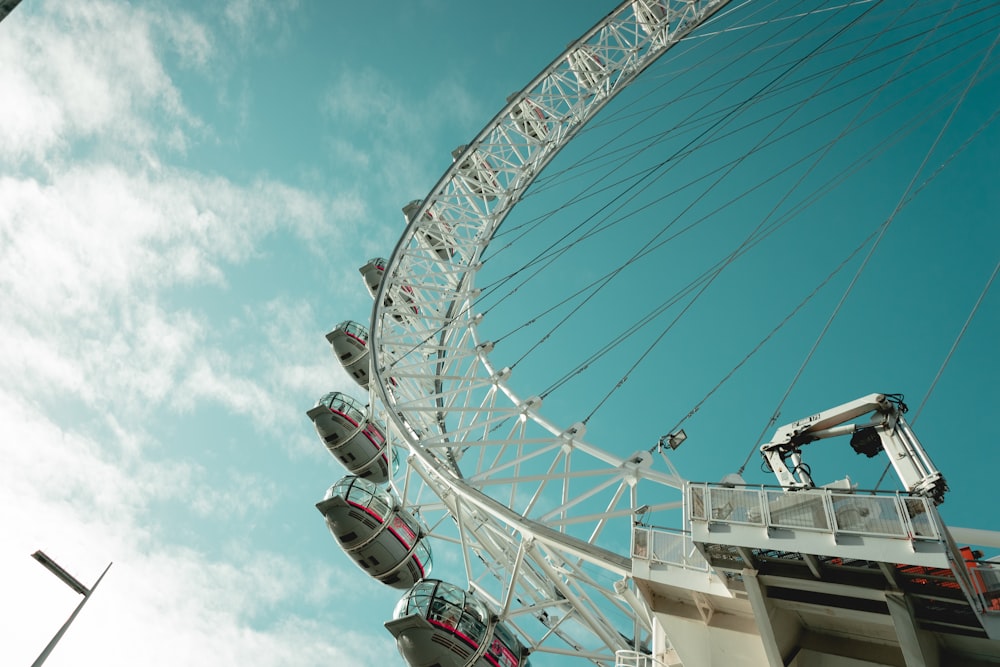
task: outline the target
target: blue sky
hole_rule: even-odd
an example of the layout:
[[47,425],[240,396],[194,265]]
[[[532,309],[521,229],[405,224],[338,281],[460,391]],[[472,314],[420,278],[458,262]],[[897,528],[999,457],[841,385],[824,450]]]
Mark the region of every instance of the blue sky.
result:
[[[370,256],[389,255],[402,227],[401,205],[425,195],[450,162],[450,151],[476,134],[505,101],[610,7],[598,2],[504,3],[387,2],[64,3],[25,0],[0,26],[0,436],[1,624],[18,630],[0,648],[3,663],[26,664],[35,657],[78,600],[28,555],[41,548],[87,584],[114,560],[102,587],[47,664],[168,665],[402,664],[383,623],[400,595],[363,578],[332,541],[313,505],[342,472],[324,450],[304,414],[318,396],[334,388],[362,395],[333,360],[323,334],[341,319],[367,320],[370,302],[356,269]],[[873,391],[901,391],[918,405],[1000,254],[997,131],[993,126],[907,218],[863,290],[869,297],[847,307],[839,331],[784,409],[780,424]],[[722,291],[722,305],[670,343],[671,360],[654,365],[593,426],[595,442],[626,440],[628,451],[650,446],[748,349],[723,333],[758,335],[788,306],[772,293],[852,245],[837,226],[859,219],[842,201],[823,220],[782,241],[780,271],[762,258],[749,269],[774,281],[749,293]],[[918,433],[954,489],[943,511],[953,524],[1000,529],[995,517],[982,513],[997,465],[996,377],[1000,302],[991,292],[918,423]],[[690,422],[691,441],[673,459],[691,479],[719,479],[742,461],[817,332],[807,325],[757,362],[750,376]],[[890,204],[911,173],[889,162],[850,197]],[[604,312],[613,321],[651,301],[666,263],[634,280],[644,287]],[[560,416],[596,399],[572,384],[552,402]],[[973,109],[996,109],[996,94],[973,97]],[[810,323],[821,321],[839,293],[818,307]],[[746,476],[766,483],[754,460]],[[523,382],[546,382],[541,366]],[[858,472],[864,486],[882,470]]]

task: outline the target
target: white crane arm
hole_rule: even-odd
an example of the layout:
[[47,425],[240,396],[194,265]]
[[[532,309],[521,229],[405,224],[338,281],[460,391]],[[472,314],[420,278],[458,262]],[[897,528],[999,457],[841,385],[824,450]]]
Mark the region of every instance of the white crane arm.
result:
[[[787,488],[811,488],[815,487],[809,468],[802,461],[800,448],[816,440],[843,435],[852,435],[851,445],[857,453],[872,457],[882,451],[886,453],[897,475],[908,492],[930,497],[938,504],[942,503],[947,486],[941,473],[935,468],[910,427],[902,416],[907,409],[898,395],[871,394],[866,396],[786,425],[779,428],[770,442],[761,446],[761,453],[778,479],[780,485]],[[868,413],[873,413],[867,424],[844,423]]]

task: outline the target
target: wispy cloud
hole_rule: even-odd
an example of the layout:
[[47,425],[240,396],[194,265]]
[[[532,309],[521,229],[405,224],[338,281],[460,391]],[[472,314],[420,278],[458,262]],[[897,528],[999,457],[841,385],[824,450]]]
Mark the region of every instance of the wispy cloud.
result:
[[298,0],[280,0],[276,2],[255,2],[251,0],[227,0],[223,10],[223,15],[229,27],[234,28],[244,48],[253,47],[262,34],[266,34],[271,40],[283,41],[291,38],[290,29],[286,19],[287,14],[299,6]]
[[[257,542],[250,531],[294,536],[295,545],[312,540],[279,516],[291,492],[249,460],[263,451],[281,462],[327,460],[303,413],[310,401],[334,384],[350,384],[322,338],[339,306],[365,302],[338,285],[356,279],[356,260],[345,247],[345,224],[359,220],[365,208],[357,192],[345,187],[337,195],[318,194],[263,174],[241,182],[216,173],[201,173],[182,163],[186,152],[218,131],[193,112],[165,63],[211,77],[220,31],[236,29],[251,42],[259,30],[281,32],[284,18],[271,4],[231,3],[222,29],[190,14],[104,2],[81,5],[38,2],[5,22],[0,48],[0,85],[5,97],[0,112],[0,294],[0,424],[0,529],[7,538],[0,553],[0,569],[9,575],[0,624],[27,630],[4,640],[4,661],[26,665],[55,631],[53,613],[77,603],[26,555],[41,547],[89,582],[109,558],[117,563],[102,589],[48,663],[55,666],[96,659],[107,665],[246,664],[387,664],[395,651],[378,623],[362,636],[345,628],[369,608],[329,611],[329,595],[349,578],[369,585],[342,555],[327,563],[275,541]],[[316,262],[322,294],[343,294],[343,302],[318,313],[314,294],[287,292],[266,278],[281,247]],[[181,426],[196,432],[206,411],[212,414],[211,428],[249,441],[234,462],[206,435],[204,449],[171,439]],[[315,510],[297,497],[325,551],[336,550]],[[315,488],[308,497],[320,497],[328,474],[324,469],[303,475]],[[234,282],[240,271],[257,275],[256,292]],[[209,549],[192,535],[200,529],[219,533]],[[390,609],[393,592],[366,592]],[[346,626],[333,634],[330,623]]]
[[351,188],[363,193],[367,200],[386,204],[367,213],[373,219],[358,221],[367,226],[365,234],[359,235],[358,242],[370,246],[370,252],[392,247],[404,222],[400,210],[410,200],[424,196],[451,161],[451,157],[438,143],[442,135],[453,136],[456,145],[469,139],[487,113],[469,94],[461,83],[445,74],[440,82],[415,94],[373,68],[341,67],[320,102],[330,125],[330,147],[339,160],[353,167],[344,178]]
[[[39,14],[27,8],[15,20],[7,23],[0,47],[0,61],[16,65],[2,68],[0,83],[7,99],[18,103],[0,105],[0,150],[6,159],[52,162],[58,151],[67,151],[72,140],[100,135],[103,150],[113,150],[123,145],[144,150],[167,147],[184,150],[185,136],[174,129],[190,129],[199,125],[181,101],[181,95],[162,66],[153,35],[153,21],[149,12],[110,2],[95,2],[82,5],[71,3],[51,3]],[[148,113],[156,109],[158,122],[154,127]],[[23,54],[45,54],[41,57],[25,58]]]
[[[106,164],[56,174],[47,186],[33,180],[1,179],[0,193],[6,203],[0,210],[0,231],[7,240],[0,249],[0,284],[8,298],[1,319],[10,335],[27,337],[23,345],[44,346],[28,357],[9,347],[0,356],[24,381],[43,382],[46,389],[74,378],[74,366],[106,392],[131,390],[138,399],[163,398],[170,380],[199,348],[222,341],[209,339],[204,313],[162,305],[163,291],[179,285],[210,285],[225,291],[227,268],[255,257],[263,240],[276,232],[308,240],[336,235],[323,201],[279,183],[262,182],[245,189],[218,178],[207,181],[189,173],[129,174],[113,166]],[[202,360],[185,373],[200,386],[190,400],[211,390],[206,373],[227,363],[210,359],[202,353]],[[233,374],[225,371],[216,382],[233,385]],[[80,391],[91,391],[77,381]],[[224,348],[218,354],[231,356]]]
[[[208,559],[196,550],[168,544],[145,528],[145,499],[159,491],[155,478],[132,478],[123,467],[105,459],[98,444],[54,427],[47,416],[0,394],[0,414],[10,428],[8,435],[22,447],[5,448],[5,468],[14,467],[19,475],[5,475],[0,490],[0,524],[7,538],[0,556],[8,593],[0,611],[3,626],[24,631],[5,638],[4,659],[12,664],[25,664],[35,657],[77,599],[26,556],[40,545],[87,584],[93,583],[108,558],[116,562],[95,597],[48,663],[57,667],[97,659],[108,665],[244,664],[264,665],[315,664],[361,665],[386,664],[392,653],[391,644],[347,632],[332,635],[327,620],[300,615],[293,610],[315,611],[324,600],[318,594],[333,592],[334,582],[354,575],[328,563],[305,564],[260,548],[229,548],[225,560]],[[291,610],[276,617],[270,611],[277,608]]]

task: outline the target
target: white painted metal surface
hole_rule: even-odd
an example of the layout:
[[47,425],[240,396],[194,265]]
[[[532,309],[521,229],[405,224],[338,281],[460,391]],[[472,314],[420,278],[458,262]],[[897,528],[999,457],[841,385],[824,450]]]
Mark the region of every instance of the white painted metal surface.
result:
[[471,588],[509,618],[512,626],[538,650],[577,656],[611,665],[616,651],[650,642],[649,611],[631,591],[630,529],[636,509],[638,484],[660,487],[661,507],[680,507],[680,478],[652,469],[650,454],[623,458],[585,440],[583,424],[557,425],[544,417],[540,398],[518,396],[507,382],[510,372],[490,362],[491,343],[478,337],[475,278],[482,253],[503,219],[546,164],[606,103],[658,57],[727,3],[722,0],[641,1],[623,3],[572,45],[521,91],[517,93],[473,141],[453,152],[454,163],[423,202],[405,207],[408,226],[391,257],[376,268],[370,263],[361,269],[369,286],[376,288],[370,340],[373,403],[392,426],[393,443],[409,452],[406,480],[397,484],[401,495],[441,534],[454,524],[450,537],[462,547]]
[[[947,664],[956,655],[990,661],[998,655],[991,564],[967,563],[925,497],[863,496],[829,490],[786,490],[705,485],[686,487],[667,462],[668,473],[653,468],[648,452],[623,458],[587,440],[583,424],[556,424],[546,418],[540,398],[519,396],[508,383],[511,371],[491,363],[492,343],[479,336],[475,278],[483,253],[503,219],[539,173],[591,117],[654,60],[727,3],[721,0],[641,0],[622,4],[565,51],[508,103],[474,140],[454,153],[454,162],[423,201],[406,207],[407,227],[390,258],[380,265],[371,325],[372,397],[378,414],[390,424],[391,443],[409,454],[405,479],[392,481],[400,495],[436,533],[460,547],[470,588],[498,612],[531,649],[608,665],[846,665]],[[685,504],[691,532],[667,532],[643,525],[631,531],[636,519],[649,511]],[[950,605],[969,609],[957,629],[927,618],[944,595]],[[909,597],[904,588],[922,579],[948,582],[929,595]],[[653,507],[640,501],[639,487],[656,489]]]

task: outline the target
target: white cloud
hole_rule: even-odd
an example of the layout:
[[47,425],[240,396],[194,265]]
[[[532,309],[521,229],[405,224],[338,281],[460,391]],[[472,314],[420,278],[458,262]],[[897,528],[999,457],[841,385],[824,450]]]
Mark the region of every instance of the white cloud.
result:
[[[0,108],[0,290],[5,296],[0,315],[0,461],[0,530],[5,536],[0,563],[5,579],[0,626],[25,630],[4,638],[3,661],[27,665],[78,601],[27,555],[40,546],[88,584],[111,558],[116,562],[105,582],[47,664],[166,665],[388,664],[394,653],[389,636],[375,623],[364,635],[352,632],[359,609],[330,609],[330,598],[348,579],[385,604],[387,592],[374,593],[344,557],[332,563],[256,540],[289,492],[268,470],[253,470],[252,453],[265,447],[313,462],[323,455],[298,402],[325,389],[329,380],[348,384],[322,337],[326,329],[304,295],[281,294],[263,279],[258,293],[244,294],[231,281],[232,271],[267,266],[272,243],[295,248],[311,259],[329,258],[335,278],[323,291],[339,293],[341,278],[355,271],[340,228],[365,211],[358,194],[317,195],[265,176],[245,183],[170,165],[173,159],[213,131],[191,114],[164,65],[165,49],[174,48],[182,67],[208,72],[219,55],[215,31],[191,16],[109,2],[81,5],[39,2],[5,25],[0,50],[0,86],[9,102]],[[213,413],[212,428],[254,435],[242,459],[229,466],[214,459],[211,435],[175,454],[171,430],[198,411]],[[264,30],[281,31],[283,18],[269,3],[243,7],[264,12]],[[183,531],[218,530],[208,546],[165,531],[180,525]],[[235,5],[230,18],[252,42],[258,25]],[[274,531],[297,529],[283,518]],[[225,316],[213,311],[213,299],[228,309]]]
[[231,361],[224,353],[215,353],[194,359],[175,395],[174,404],[183,410],[189,410],[207,400],[221,403],[231,413],[254,417],[260,424],[266,426],[271,424],[275,410],[271,403],[274,399],[258,382],[231,372],[228,367]]
[[226,3],[223,13],[224,18],[236,32],[244,49],[252,47],[263,32],[267,34],[274,40],[281,41],[290,38],[289,28],[285,20],[286,15],[298,6],[298,0],[281,0],[277,2],[256,2],[252,0],[230,0]]
[[334,186],[337,190],[358,193],[370,204],[355,217],[355,234],[351,243],[366,257],[387,256],[405,223],[400,209],[409,201],[423,198],[452,160],[449,150],[443,148],[440,137],[453,137],[453,147],[468,141],[491,110],[483,108],[451,73],[443,72],[431,86],[401,86],[399,81],[372,67],[357,67],[344,64],[334,70],[329,84],[320,100],[320,111],[327,118],[329,135],[325,141],[341,170],[337,174]]
[[[0,234],[9,241],[0,248],[0,285],[8,299],[0,320],[19,345],[0,352],[0,365],[27,387],[75,389],[84,395],[119,392],[139,400],[162,400],[183,370],[189,393],[174,400],[183,407],[200,398],[211,396],[241,413],[270,402],[266,391],[239,375],[247,369],[234,368],[228,349],[191,358],[210,341],[203,315],[160,305],[162,290],[185,284],[215,285],[224,290],[227,266],[253,258],[261,241],[281,227],[309,240],[337,234],[323,202],[280,183],[260,182],[245,189],[219,178],[206,181],[193,174],[165,171],[160,174],[129,174],[107,164],[55,174],[49,186],[30,179],[0,178]],[[311,321],[311,312],[295,314]],[[303,334],[295,340],[305,345]]]
[[173,7],[170,13],[159,17],[158,25],[164,30],[170,42],[180,58],[182,66],[203,70],[214,55],[214,47],[211,34],[207,27],[188,14]]
[[[408,90],[402,89],[383,74],[371,68],[342,68],[323,98],[323,108],[340,127],[364,129],[363,135],[357,137],[368,149],[378,153],[389,151],[396,147],[412,146],[419,137],[436,135],[442,128],[478,128],[477,124],[486,113],[471,97],[459,82],[447,78],[415,96]],[[385,163],[388,168],[398,168],[398,163]]]
[[488,116],[489,110],[482,108],[458,81],[444,73],[439,83],[418,92],[401,88],[382,73],[371,68],[353,68],[343,67],[322,99],[322,107],[338,130],[338,137],[353,137],[353,143],[342,139],[335,141],[332,146],[338,155],[361,168],[364,184],[376,184],[383,199],[388,194],[398,202],[395,215],[406,201],[426,195],[427,190],[451,161],[451,156],[430,138],[446,134],[454,136],[456,145],[468,140],[480,127],[481,119]]
[[35,657],[79,599],[27,556],[40,547],[89,586],[110,559],[115,563],[86,608],[47,663],[55,667],[99,660],[103,665],[332,664],[355,666],[386,663],[394,652],[387,638],[377,641],[348,632],[332,632],[325,620],[291,614],[274,619],[268,611],[275,607],[315,609],[334,588],[333,580],[353,576],[328,563],[304,565],[287,557],[260,549],[230,549],[228,560],[213,560],[194,550],[165,545],[144,529],[143,505],[157,489],[144,478],[132,478],[123,467],[102,459],[99,444],[60,431],[43,415],[5,395],[0,395],[0,416],[11,429],[0,445],[6,465],[0,471],[0,527],[6,537],[0,563],[6,579],[4,600],[0,604],[0,624],[20,631],[4,636],[4,662],[26,664]]
[[[273,301],[247,321],[260,328],[261,342],[252,350],[229,350],[224,336],[210,337],[204,315],[170,309],[162,302],[167,288],[178,283],[219,283],[227,264],[252,257],[256,242],[277,226],[278,209],[300,221],[315,207],[289,189],[262,184],[246,192],[224,182],[214,211],[200,211],[190,200],[165,212],[155,204],[166,192],[202,193],[192,177],[185,182],[158,182],[102,166],[90,181],[80,172],[56,176],[51,186],[5,178],[2,189],[12,194],[19,213],[0,218],[0,228],[11,243],[4,246],[0,279],[12,307],[0,314],[6,341],[0,354],[0,420],[5,424],[0,477],[0,506],[18,510],[4,514],[1,530],[13,540],[0,565],[15,574],[34,564],[26,555],[39,546],[70,554],[114,554],[116,564],[108,581],[48,664],[72,664],[81,656],[99,656],[103,664],[385,664],[392,654],[391,643],[342,632],[332,636],[323,620],[295,615],[265,622],[274,607],[295,606],[298,597],[317,605],[317,568],[307,573],[300,564],[266,550],[239,550],[229,563],[196,550],[171,545],[150,523],[150,500],[178,499],[195,515],[234,522],[267,508],[279,492],[266,476],[233,471],[221,478],[200,465],[140,459],[157,440],[146,433],[140,418],[155,409],[177,410],[213,402],[224,408],[220,416],[243,415],[265,430],[294,418],[307,430],[301,406],[292,406],[284,395],[288,387],[301,389],[335,367],[320,330],[311,344],[301,325],[313,317],[306,305]],[[57,595],[36,595],[30,587],[10,584],[2,615],[10,628],[15,614],[28,613],[33,629],[49,627],[52,610],[70,606]],[[96,443],[50,409],[66,402],[77,409],[112,410],[107,419],[117,442]],[[31,659],[47,638],[32,631],[4,651],[19,665]],[[307,346],[323,351],[314,364],[285,368],[288,358],[308,359]],[[254,378],[262,373],[275,381],[267,387]],[[99,564],[84,562],[80,571],[95,571]],[[173,260],[186,254],[198,257],[189,263]],[[107,218],[133,220],[119,227]],[[274,201],[288,194],[288,208]],[[246,218],[222,210],[228,204]]]
[[[178,91],[160,63],[152,30],[153,22],[147,11],[111,2],[94,2],[83,5],[72,3],[48,3],[40,14],[25,8],[16,21],[5,24],[4,39],[0,41],[0,61],[17,65],[0,69],[0,86],[7,99],[18,103],[0,105],[0,154],[15,161],[50,161],[54,150],[66,151],[74,138],[100,136],[103,144],[150,148],[155,145],[177,144],[180,135],[154,127],[146,114],[155,108],[158,116],[176,127],[194,128],[198,123],[185,108]],[[44,57],[24,57],[24,54],[44,54]],[[169,142],[160,142],[165,135]]]

